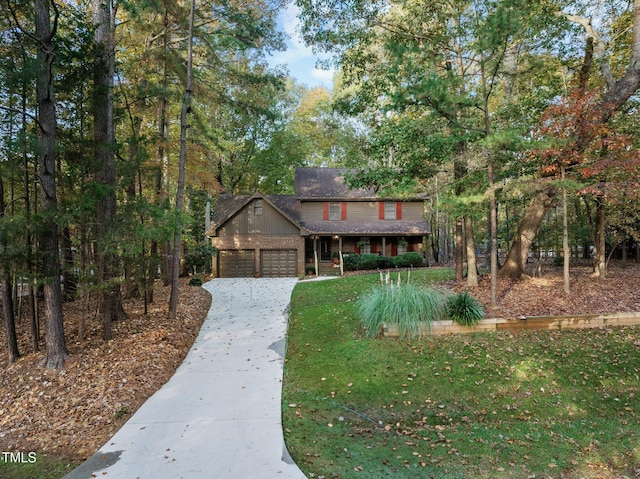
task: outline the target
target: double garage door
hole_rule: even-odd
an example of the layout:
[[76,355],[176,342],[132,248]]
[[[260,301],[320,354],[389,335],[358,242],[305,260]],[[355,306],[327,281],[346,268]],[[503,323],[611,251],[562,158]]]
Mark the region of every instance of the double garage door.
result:
[[[297,276],[297,250],[259,250],[260,258],[259,257],[260,266],[260,275],[264,277],[284,277]],[[221,250],[218,255],[219,273],[219,277],[249,277],[254,276],[255,270],[255,250]]]

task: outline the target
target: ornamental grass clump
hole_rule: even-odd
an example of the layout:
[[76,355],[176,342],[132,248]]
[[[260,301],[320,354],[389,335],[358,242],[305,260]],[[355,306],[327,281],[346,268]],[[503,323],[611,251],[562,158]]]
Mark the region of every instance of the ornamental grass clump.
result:
[[447,301],[447,316],[456,323],[462,325],[470,326],[478,324],[485,316],[485,315],[482,305],[466,291],[449,297]]
[[401,339],[416,339],[420,334],[422,324],[426,323],[428,329],[431,321],[443,319],[446,315],[446,301],[444,295],[439,290],[423,288],[411,283],[404,284],[385,284],[375,287],[360,299],[358,306],[358,313],[361,317],[368,336],[375,337],[380,334],[383,323],[396,324]]

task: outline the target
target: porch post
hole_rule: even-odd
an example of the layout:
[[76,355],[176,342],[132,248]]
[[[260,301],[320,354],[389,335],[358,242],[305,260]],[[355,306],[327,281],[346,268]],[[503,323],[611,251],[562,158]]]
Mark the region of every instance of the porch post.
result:
[[382,253],[385,257],[386,255],[386,238],[384,235],[382,238]]
[[317,250],[317,237],[313,235],[313,242],[314,260],[314,264],[315,268],[316,276],[320,276],[319,271],[318,257]]
[[344,268],[343,257],[342,248],[343,250],[342,238],[343,237],[339,236],[339,247],[338,245],[339,252],[339,256],[340,264],[339,262],[340,268],[340,275],[343,276],[344,274]]

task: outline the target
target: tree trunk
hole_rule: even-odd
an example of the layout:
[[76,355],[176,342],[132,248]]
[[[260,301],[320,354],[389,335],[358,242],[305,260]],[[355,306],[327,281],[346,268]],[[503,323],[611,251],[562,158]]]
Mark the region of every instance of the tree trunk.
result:
[[[27,228],[26,235],[26,268],[28,281],[27,286],[27,291],[32,339],[32,348],[33,352],[39,352],[40,332],[36,303],[36,297],[34,285],[34,274],[33,247],[34,245],[32,232]],[[23,172],[25,215],[27,224],[31,224],[32,220],[31,201],[31,193],[30,186],[32,183],[30,176],[29,154],[26,141],[22,148]],[[22,127],[23,131],[27,131],[27,84],[24,78],[22,84]]]
[[604,200],[603,198],[596,198],[596,203],[594,243],[593,276],[600,279],[604,279],[606,276],[606,254],[605,250],[606,246],[605,239],[605,228],[606,212]]
[[73,271],[74,262],[73,257],[71,233],[68,225],[63,228],[62,240],[63,260],[64,267],[63,268],[63,301],[73,301],[77,290],[77,278]]
[[40,246],[43,258],[45,333],[45,344],[46,354],[43,365],[48,369],[62,368],[69,355],[65,342],[60,281],[61,270],[59,253],[58,230],[55,218],[57,209],[56,174],[56,119],[55,114],[53,65],[54,57],[52,40],[57,27],[58,11],[55,12],[53,28],[51,24],[49,0],[35,0],[35,24],[38,49],[37,101],[39,116],[38,154],[40,167],[41,209],[43,220],[40,237]]
[[463,217],[456,217],[455,234],[455,267],[456,281],[460,282],[464,280],[463,257],[464,248],[463,233]]
[[490,269],[491,273],[490,298],[490,308],[496,308],[497,304],[497,282],[498,260],[497,227],[497,207],[495,191],[493,158],[489,152],[488,156],[487,171],[489,187],[490,205],[490,210],[489,221],[490,227],[489,231],[490,239]]
[[[3,264],[0,268],[1,281],[0,285],[4,323],[5,335],[7,347],[9,364],[13,364],[20,356],[17,339],[15,324],[15,315],[11,281],[7,264]],[[0,217],[4,217],[6,205],[4,199],[4,183],[0,177]],[[8,245],[5,237],[1,245],[4,256]],[[2,262],[8,262],[6,255]]]
[[[144,241],[142,241],[140,256],[130,255],[126,256],[124,260],[124,273],[125,277],[124,290],[124,299],[140,298],[140,284],[144,284],[144,276],[146,268],[145,263],[145,258],[146,254]],[[131,122],[132,134],[129,150],[129,160],[132,165],[137,165],[140,152],[139,141],[139,136],[142,122],[142,118],[136,115],[132,117]],[[126,193],[128,202],[133,206],[136,201],[136,180],[137,174],[131,174],[126,187]],[[144,227],[144,215],[140,215],[141,226]],[[140,169],[136,166],[136,171]]]
[[[160,93],[158,109],[158,136],[156,190],[156,201],[161,207],[165,207],[168,197],[169,182],[168,181],[168,167],[169,163],[167,150],[169,141],[168,101],[169,89],[168,67],[169,47],[169,14],[165,4],[165,9],[163,15],[163,27],[162,84],[160,87]],[[164,286],[169,286],[172,277],[171,268],[173,263],[171,257],[171,246],[169,241],[163,241],[161,248],[156,243],[155,247],[156,251],[160,250],[161,258],[161,272]]]
[[113,118],[113,101],[114,57],[111,0],[92,0],[93,23],[95,27],[94,42],[96,52],[94,60],[94,135],[96,166],[96,182],[101,185],[102,195],[97,206],[97,228],[100,275],[103,288],[99,305],[99,315],[103,323],[103,334],[105,342],[112,339],[112,321],[119,318],[122,306],[120,286],[118,279],[118,262],[115,252],[117,241],[113,234],[116,210],[115,182],[116,182],[114,153],[115,141]]
[[[568,220],[567,216],[568,212],[567,203],[567,194],[566,187],[563,186],[562,191],[563,226],[563,270],[564,290],[565,294],[570,295],[570,258],[571,256],[569,247],[568,230]],[[565,167],[563,163],[561,167],[561,175],[563,182],[565,178]]]
[[433,260],[437,265],[440,261],[440,235],[441,229],[438,206],[439,202],[438,183],[438,179],[436,175],[435,180],[435,207],[433,199],[431,199],[431,214],[430,218],[431,234],[429,240]]
[[478,287],[477,264],[475,241],[474,236],[473,221],[469,215],[464,215],[464,221],[466,244],[467,266],[467,287]]
[[545,215],[551,206],[556,192],[555,187],[548,185],[535,196],[526,211],[520,223],[507,257],[505,263],[497,274],[501,277],[507,277],[518,279],[526,274],[526,262],[529,251]]
[[182,217],[184,195],[185,169],[187,149],[187,130],[189,126],[187,117],[191,109],[191,105],[193,74],[192,70],[194,17],[195,15],[195,0],[191,0],[190,5],[190,14],[188,40],[186,83],[181,114],[180,156],[178,181],[176,199],[176,212],[178,216],[177,224],[174,235],[174,243],[171,287],[169,307],[169,319],[177,319],[177,311],[179,280],[180,261],[181,253]]
[[20,356],[17,339],[15,324],[15,316],[12,293],[11,282],[9,278],[9,273],[3,267],[1,285],[0,287],[2,291],[2,303],[4,322],[5,335],[6,339],[8,355],[8,360],[9,364],[13,364]]

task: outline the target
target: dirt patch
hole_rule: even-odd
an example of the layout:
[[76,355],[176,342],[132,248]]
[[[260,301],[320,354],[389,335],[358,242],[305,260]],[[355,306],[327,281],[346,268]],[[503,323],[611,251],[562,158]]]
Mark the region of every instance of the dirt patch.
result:
[[[142,300],[127,301],[124,306],[128,317],[113,324],[113,340],[106,343],[102,340],[101,324],[89,316],[86,322],[87,335],[84,343],[77,339],[78,323],[83,314],[83,305],[79,302],[64,304],[65,330],[71,357],[62,371],[48,371],[39,366],[43,353],[25,354],[30,350],[29,322],[23,318],[17,326],[21,353],[25,355],[14,364],[7,367],[6,347],[0,351],[0,363],[3,370],[0,379],[0,451],[34,451],[51,455],[66,455],[75,460],[83,460],[90,456],[110,438],[148,398],[168,380],[183,360],[194,341],[211,303],[211,296],[205,289],[189,286],[183,281],[180,290],[177,322],[167,319],[169,288],[157,285],[154,301],[145,316]],[[95,302],[87,310],[95,313]],[[3,330],[0,336],[4,347],[5,341]]]

